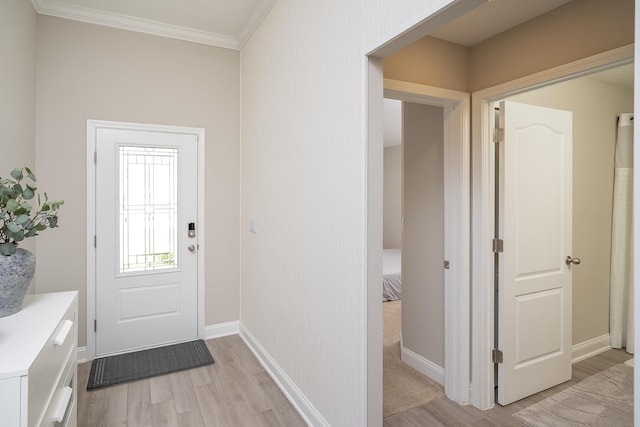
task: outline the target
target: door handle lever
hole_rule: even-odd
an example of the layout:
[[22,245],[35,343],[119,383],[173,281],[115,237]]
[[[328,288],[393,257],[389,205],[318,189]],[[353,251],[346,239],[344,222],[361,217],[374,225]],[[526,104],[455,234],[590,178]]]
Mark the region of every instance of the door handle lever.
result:
[[572,258],[571,256],[567,256],[566,261],[567,266],[570,266],[571,264],[578,265],[582,262],[581,261],[579,258]]

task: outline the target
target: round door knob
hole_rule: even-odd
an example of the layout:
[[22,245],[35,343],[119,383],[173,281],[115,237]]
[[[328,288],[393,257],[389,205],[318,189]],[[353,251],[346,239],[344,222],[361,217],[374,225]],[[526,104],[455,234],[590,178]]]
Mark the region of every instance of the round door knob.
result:
[[194,252],[196,248],[195,247],[194,245],[189,245],[188,248],[189,251]]
[[581,263],[581,260],[578,258],[572,258],[571,256],[567,256],[566,260],[566,264],[569,266],[572,264],[577,265]]

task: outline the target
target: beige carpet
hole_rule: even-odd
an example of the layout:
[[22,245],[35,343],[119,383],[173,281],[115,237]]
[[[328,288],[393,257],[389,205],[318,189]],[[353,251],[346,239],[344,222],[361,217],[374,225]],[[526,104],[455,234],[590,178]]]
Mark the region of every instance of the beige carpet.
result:
[[536,427],[595,426],[633,426],[633,376],[634,368],[623,363],[615,366],[597,374],[591,376],[571,387],[555,394],[513,415],[518,420],[529,426]]
[[429,379],[400,360],[401,308],[401,300],[383,302],[384,330],[383,343],[384,347],[383,352],[383,389],[383,416],[386,418],[404,410],[425,404],[429,401],[444,396],[443,387]]

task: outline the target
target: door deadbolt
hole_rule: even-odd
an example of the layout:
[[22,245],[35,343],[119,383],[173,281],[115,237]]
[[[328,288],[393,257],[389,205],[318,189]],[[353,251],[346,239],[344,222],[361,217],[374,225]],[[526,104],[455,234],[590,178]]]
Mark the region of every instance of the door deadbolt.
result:
[[196,234],[195,229],[195,224],[194,222],[190,222],[189,224],[188,222],[188,236],[191,238],[195,237]]
[[567,256],[566,261],[565,261],[568,267],[569,266],[572,264],[577,265],[581,263],[581,260],[578,258],[572,258],[571,256]]

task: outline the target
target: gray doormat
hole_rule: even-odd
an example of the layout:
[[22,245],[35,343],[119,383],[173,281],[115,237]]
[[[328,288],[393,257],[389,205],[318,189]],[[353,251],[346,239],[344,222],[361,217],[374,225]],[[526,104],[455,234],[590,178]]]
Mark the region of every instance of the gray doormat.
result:
[[214,360],[203,340],[188,342],[134,352],[125,354],[94,359],[91,368],[87,386],[87,390],[93,390],[118,384],[203,366],[214,363]]
[[573,386],[555,394],[525,409],[513,414],[515,418],[529,426],[536,427],[597,426],[633,426],[633,375],[635,369],[622,363],[599,373],[591,376]]

